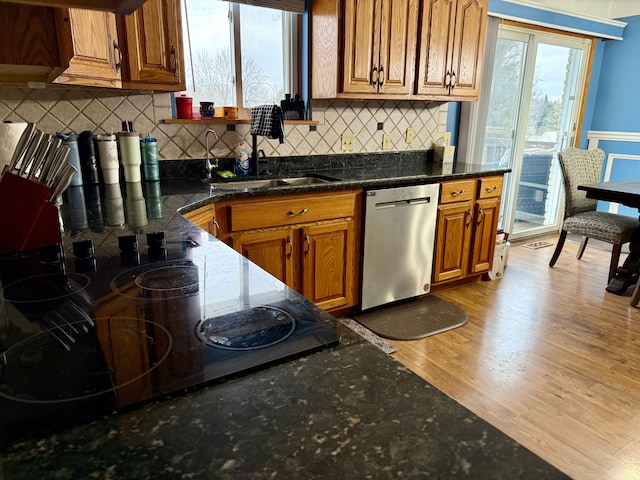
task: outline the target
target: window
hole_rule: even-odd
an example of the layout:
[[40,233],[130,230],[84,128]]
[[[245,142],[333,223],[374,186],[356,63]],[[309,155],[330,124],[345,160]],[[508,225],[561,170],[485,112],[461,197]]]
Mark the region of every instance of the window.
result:
[[[187,94],[193,98],[194,106],[203,101],[212,101],[217,106],[236,106],[249,108],[256,105],[268,103],[280,103],[287,93],[296,94],[300,84],[298,71],[299,15],[289,11],[217,0],[183,0],[183,30],[185,50],[185,71],[187,79]],[[262,2],[252,1],[256,5]]]

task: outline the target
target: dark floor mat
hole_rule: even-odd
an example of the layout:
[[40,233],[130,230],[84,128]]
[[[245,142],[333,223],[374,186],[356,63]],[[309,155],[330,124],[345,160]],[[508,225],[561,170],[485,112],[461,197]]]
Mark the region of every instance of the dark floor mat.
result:
[[455,328],[464,325],[468,320],[468,314],[458,306],[433,295],[398,303],[355,315],[352,317],[357,321],[381,337],[399,340],[414,340]]

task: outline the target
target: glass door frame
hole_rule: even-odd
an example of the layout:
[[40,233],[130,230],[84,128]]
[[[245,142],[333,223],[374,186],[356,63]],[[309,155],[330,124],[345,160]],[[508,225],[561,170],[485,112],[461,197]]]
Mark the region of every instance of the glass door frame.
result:
[[[583,81],[578,81],[571,112],[573,121],[572,136],[565,146],[577,146],[579,141],[578,134],[581,123],[589,69],[592,59],[593,39],[581,35],[556,33],[547,30],[525,25],[503,24],[496,18],[490,17],[487,29],[482,82],[482,89],[479,101],[474,103],[463,102],[461,109],[460,131],[458,151],[459,158],[471,158],[464,163],[473,165],[481,162],[487,124],[487,118],[497,39],[501,32],[506,32],[507,37],[526,42],[526,62],[524,68],[519,105],[517,123],[524,127],[516,128],[513,144],[516,150],[513,157],[522,159],[524,154],[526,131],[530,100],[521,92],[532,92],[535,56],[539,43],[544,43],[581,49],[583,54],[578,76]],[[562,223],[562,214],[564,203],[561,175],[556,154],[552,162],[559,173],[552,178],[549,190],[549,211],[555,214],[555,224],[545,225],[517,234],[512,233],[515,217],[515,205],[517,198],[522,162],[512,162],[512,171],[506,174],[501,207],[499,226],[509,232],[512,239],[521,238],[559,231]],[[558,138],[559,146],[562,139]]]
[[526,42],[525,62],[516,131],[514,140],[515,154],[514,159],[522,159],[524,154],[530,103],[530,93],[533,89],[534,69],[540,43],[581,50],[582,57],[575,76],[576,84],[572,109],[563,108],[563,116],[568,116],[569,129],[573,131],[573,138],[564,139],[560,134],[557,140],[557,148],[552,160],[552,173],[548,189],[548,213],[555,221],[548,225],[542,225],[519,232],[513,231],[516,214],[515,204],[517,200],[521,172],[523,164],[519,161],[512,161],[512,171],[507,178],[502,210],[502,227],[511,232],[511,238],[516,239],[554,232],[560,229],[563,218],[564,203],[561,173],[557,159],[557,151],[576,144],[576,130],[583,105],[582,101],[587,74],[587,69],[590,62],[590,41],[576,37],[508,25],[503,25],[498,35],[503,37]]

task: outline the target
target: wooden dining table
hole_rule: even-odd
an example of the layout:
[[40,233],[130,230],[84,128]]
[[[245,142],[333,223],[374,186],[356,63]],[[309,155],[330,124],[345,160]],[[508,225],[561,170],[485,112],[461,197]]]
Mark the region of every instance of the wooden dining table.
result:
[[[640,210],[640,178],[620,180],[580,185],[577,188],[586,192],[587,198],[617,203]],[[607,291],[618,294],[623,294],[629,287],[635,283],[635,287],[629,304],[637,308],[640,301],[640,283],[638,279],[640,272],[640,222],[629,244],[629,254],[622,265],[618,267],[616,273],[607,286]]]

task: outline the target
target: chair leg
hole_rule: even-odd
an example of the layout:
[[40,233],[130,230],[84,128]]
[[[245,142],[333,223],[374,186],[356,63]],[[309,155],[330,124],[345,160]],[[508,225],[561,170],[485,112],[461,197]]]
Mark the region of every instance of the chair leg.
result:
[[616,273],[618,267],[620,255],[621,254],[622,246],[621,244],[614,244],[612,250],[610,266],[608,279],[607,283],[609,283]]
[[638,307],[638,303],[640,300],[640,282],[635,285],[630,301],[630,305],[634,307]]
[[558,238],[555,250],[549,263],[549,266],[552,267],[554,266],[563,248],[567,235],[567,231],[565,230],[561,230],[559,238]]
[[588,242],[589,238],[590,237],[584,236],[583,236],[577,253],[576,256],[577,259],[581,259],[581,257],[582,257]]

